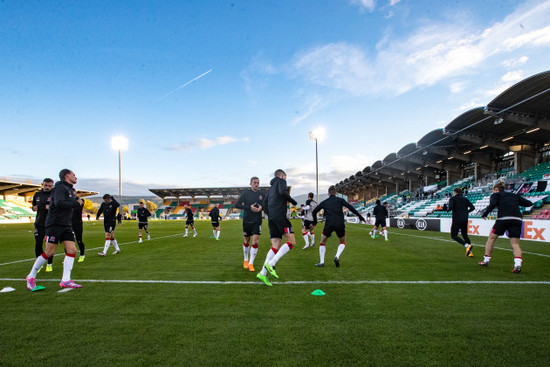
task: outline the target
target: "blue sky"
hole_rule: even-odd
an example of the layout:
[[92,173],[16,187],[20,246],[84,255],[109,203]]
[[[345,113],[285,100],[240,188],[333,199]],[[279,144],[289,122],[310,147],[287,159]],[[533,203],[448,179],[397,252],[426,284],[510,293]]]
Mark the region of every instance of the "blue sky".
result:
[[149,188],[178,187],[246,186],[254,174],[266,185],[275,169],[284,168],[296,195],[315,189],[315,146],[307,134],[317,126],[325,127],[327,137],[319,143],[320,191],[423,136],[427,132],[443,126],[468,109],[486,104],[508,87],[529,76],[550,69],[550,1],[416,1],[412,0],[190,1],[9,1],[0,3],[0,157],[0,177],[31,179],[34,183],[66,167],[76,171],[79,189],[118,193],[118,159],[109,142],[113,135],[126,135],[130,148],[122,154],[124,195],[147,195]]

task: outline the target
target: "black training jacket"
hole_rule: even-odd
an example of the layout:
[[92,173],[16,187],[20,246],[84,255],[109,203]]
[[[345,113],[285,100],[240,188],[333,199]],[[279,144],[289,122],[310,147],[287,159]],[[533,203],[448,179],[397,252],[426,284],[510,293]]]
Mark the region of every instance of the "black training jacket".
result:
[[522,215],[519,209],[519,206],[528,207],[533,205],[533,203],[517,194],[502,191],[497,193],[493,193],[490,198],[490,203],[488,207],[483,210],[482,217],[485,218],[493,209],[498,208],[497,219],[505,220],[508,219],[513,219],[522,220]]
[[244,210],[243,221],[245,223],[257,223],[261,224],[262,220],[262,212],[255,212],[251,211],[250,206],[256,204],[263,206],[263,201],[265,197],[265,193],[260,190],[255,192],[249,189],[240,194],[235,206],[238,209]]
[[452,210],[452,217],[453,221],[468,221],[469,213],[475,210],[475,206],[466,198],[462,194],[458,194],[451,197],[448,203],[447,212]]
[[365,218],[350,204],[345,200],[341,198],[333,195],[326,199],[316,206],[312,213],[314,221],[315,223],[317,218],[317,214],[320,210],[324,210],[324,214],[326,219],[326,224],[339,225],[344,224],[344,217],[343,208],[346,207],[353,213],[359,217],[361,221],[366,222]]
[[73,210],[79,205],[74,194],[72,185],[64,181],[56,182],[51,194],[48,214],[46,218],[46,227],[56,226],[71,227],[72,225],[72,220]]
[[286,218],[287,216],[287,201],[295,205],[298,203],[289,195],[286,180],[279,177],[274,177],[270,182],[271,185],[262,205],[265,213],[266,212],[270,220]]

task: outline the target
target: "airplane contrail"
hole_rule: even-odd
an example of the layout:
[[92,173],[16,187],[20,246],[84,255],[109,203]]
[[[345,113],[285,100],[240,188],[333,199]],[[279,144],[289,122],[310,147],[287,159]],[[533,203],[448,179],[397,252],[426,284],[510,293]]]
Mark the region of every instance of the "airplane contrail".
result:
[[183,88],[213,71],[213,69],[211,69],[207,71],[191,80],[183,84],[174,90],[166,94],[158,99],[157,102],[163,99],[179,90]]

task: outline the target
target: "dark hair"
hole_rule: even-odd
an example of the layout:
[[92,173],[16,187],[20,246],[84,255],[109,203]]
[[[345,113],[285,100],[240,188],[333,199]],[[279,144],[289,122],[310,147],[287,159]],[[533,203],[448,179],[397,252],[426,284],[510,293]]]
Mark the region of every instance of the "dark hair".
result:
[[314,197],[314,193],[312,192],[311,191],[308,195],[309,198],[313,198]]
[[107,194],[106,193],[103,197],[103,199],[107,199],[111,198],[111,195]]
[[286,174],[282,169],[278,169],[274,172],[274,176],[277,177],[279,177],[284,174],[285,176]]
[[62,169],[59,174],[59,177],[61,181],[64,181],[65,176],[73,171],[70,170],[65,168],[66,169]]
[[44,178],[43,183],[45,182],[52,183],[54,182],[54,180],[50,178]]
[[453,189],[453,192],[457,194],[462,194],[462,189],[458,187],[457,187]]
[[380,200],[376,200],[376,205],[380,205],[381,204]]
[[254,176],[250,178],[250,182],[251,184],[253,180],[258,179],[259,181],[259,178],[255,176]]
[[329,195],[336,195],[337,191],[334,185],[333,185],[329,187],[328,192]]

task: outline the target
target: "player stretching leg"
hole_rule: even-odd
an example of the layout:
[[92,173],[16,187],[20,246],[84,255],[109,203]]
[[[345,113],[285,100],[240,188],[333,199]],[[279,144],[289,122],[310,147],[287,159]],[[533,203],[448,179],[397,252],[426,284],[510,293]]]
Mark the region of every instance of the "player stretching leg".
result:
[[345,223],[343,211],[344,207],[348,208],[351,212],[358,216],[361,221],[366,223],[365,219],[353,206],[343,199],[335,196],[337,192],[335,186],[330,186],[328,190],[329,197],[318,205],[312,212],[314,222],[317,217],[317,213],[322,209],[326,218],[325,226],[323,230],[319,247],[320,262],[315,266],[324,267],[324,261],[326,249],[325,244],[327,239],[331,236],[332,232],[335,232],[339,239],[339,244],[336,255],[334,259],[335,267],[340,268],[340,257],[345,248]]
[[497,218],[486,243],[484,260],[478,263],[481,266],[488,266],[496,239],[507,231],[513,249],[514,259],[514,264],[513,273],[520,273],[522,266],[522,251],[520,247],[520,238],[523,225],[522,220],[522,215],[518,206],[528,207],[533,205],[533,203],[517,194],[505,192],[505,183],[499,182],[493,186],[493,193],[490,198],[490,205],[482,212],[482,218],[486,218],[493,209],[498,208]]
[[[268,253],[261,272],[257,274],[257,277],[268,286],[272,286],[267,276],[268,271],[274,278],[279,278],[275,271],[275,266],[278,261],[295,246],[295,240],[293,227],[287,217],[287,203],[290,202],[294,205],[298,204],[289,194],[286,179],[286,174],[283,170],[279,169],[274,173],[274,177],[270,183],[271,185],[265,198],[263,203],[264,211],[267,213],[272,247]],[[284,236],[285,244],[281,244]]]

